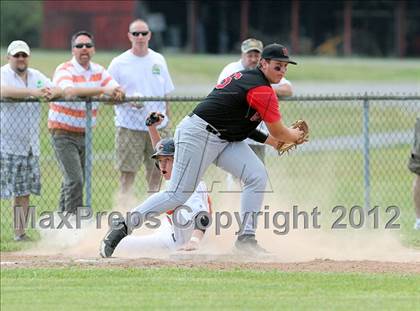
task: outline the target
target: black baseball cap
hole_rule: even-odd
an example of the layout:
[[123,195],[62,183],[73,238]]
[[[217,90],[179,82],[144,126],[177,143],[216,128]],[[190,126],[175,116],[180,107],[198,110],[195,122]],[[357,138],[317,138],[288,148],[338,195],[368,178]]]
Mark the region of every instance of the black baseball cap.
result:
[[152,159],[156,159],[159,156],[174,156],[175,151],[175,147],[174,140],[171,138],[164,138],[158,142],[155,149],[155,153],[151,156]]
[[297,65],[297,63],[289,58],[288,52],[287,48],[280,44],[274,43],[269,45],[268,45],[264,48],[262,53],[261,58],[266,59],[272,60],[281,61]]

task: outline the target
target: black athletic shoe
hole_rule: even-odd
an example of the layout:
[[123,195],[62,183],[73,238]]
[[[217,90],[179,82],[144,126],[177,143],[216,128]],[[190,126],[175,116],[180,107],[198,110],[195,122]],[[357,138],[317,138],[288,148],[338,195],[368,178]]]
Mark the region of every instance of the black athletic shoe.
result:
[[24,233],[24,234],[17,236],[14,237],[14,241],[19,242],[28,242],[32,241],[32,239]]
[[268,254],[270,253],[260,246],[255,238],[255,235],[250,234],[246,234],[238,237],[237,241],[235,243],[235,247],[236,249],[239,254],[248,255],[261,255]]
[[124,221],[119,221],[110,229],[104,238],[101,242],[100,249],[100,253],[101,257],[106,258],[112,256],[113,253],[115,249],[121,240],[128,235],[128,232],[127,227]]

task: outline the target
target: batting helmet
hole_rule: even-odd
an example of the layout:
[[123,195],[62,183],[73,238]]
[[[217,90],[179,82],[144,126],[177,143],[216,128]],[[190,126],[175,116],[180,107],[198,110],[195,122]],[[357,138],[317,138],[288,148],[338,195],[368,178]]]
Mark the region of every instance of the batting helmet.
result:
[[173,138],[165,138],[163,139],[162,139],[157,143],[155,148],[155,152],[151,157],[152,159],[156,159],[159,156],[173,156],[175,151],[175,146]]

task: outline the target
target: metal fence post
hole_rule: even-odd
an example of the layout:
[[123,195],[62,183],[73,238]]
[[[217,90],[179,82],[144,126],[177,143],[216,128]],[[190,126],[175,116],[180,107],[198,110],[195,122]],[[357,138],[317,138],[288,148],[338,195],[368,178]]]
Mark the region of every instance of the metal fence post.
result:
[[92,164],[92,149],[93,149],[92,145],[93,141],[92,128],[92,102],[90,98],[86,102],[86,117],[85,140],[85,191],[86,195],[85,204],[86,208],[90,210],[92,209],[91,200],[91,186]]
[[364,205],[366,213],[367,213],[370,207],[370,152],[369,148],[370,143],[369,138],[369,102],[366,93],[363,103],[363,146],[364,168]]

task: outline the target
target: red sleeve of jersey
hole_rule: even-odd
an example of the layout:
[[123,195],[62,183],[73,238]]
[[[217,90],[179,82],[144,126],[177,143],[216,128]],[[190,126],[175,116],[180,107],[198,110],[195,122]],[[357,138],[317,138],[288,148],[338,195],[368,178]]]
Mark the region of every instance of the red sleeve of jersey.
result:
[[279,109],[278,100],[276,95],[272,87],[268,86],[260,86],[255,88],[250,89],[247,94],[247,101],[249,105],[253,108],[258,111],[263,121],[270,123],[273,123],[281,120],[281,115]]

